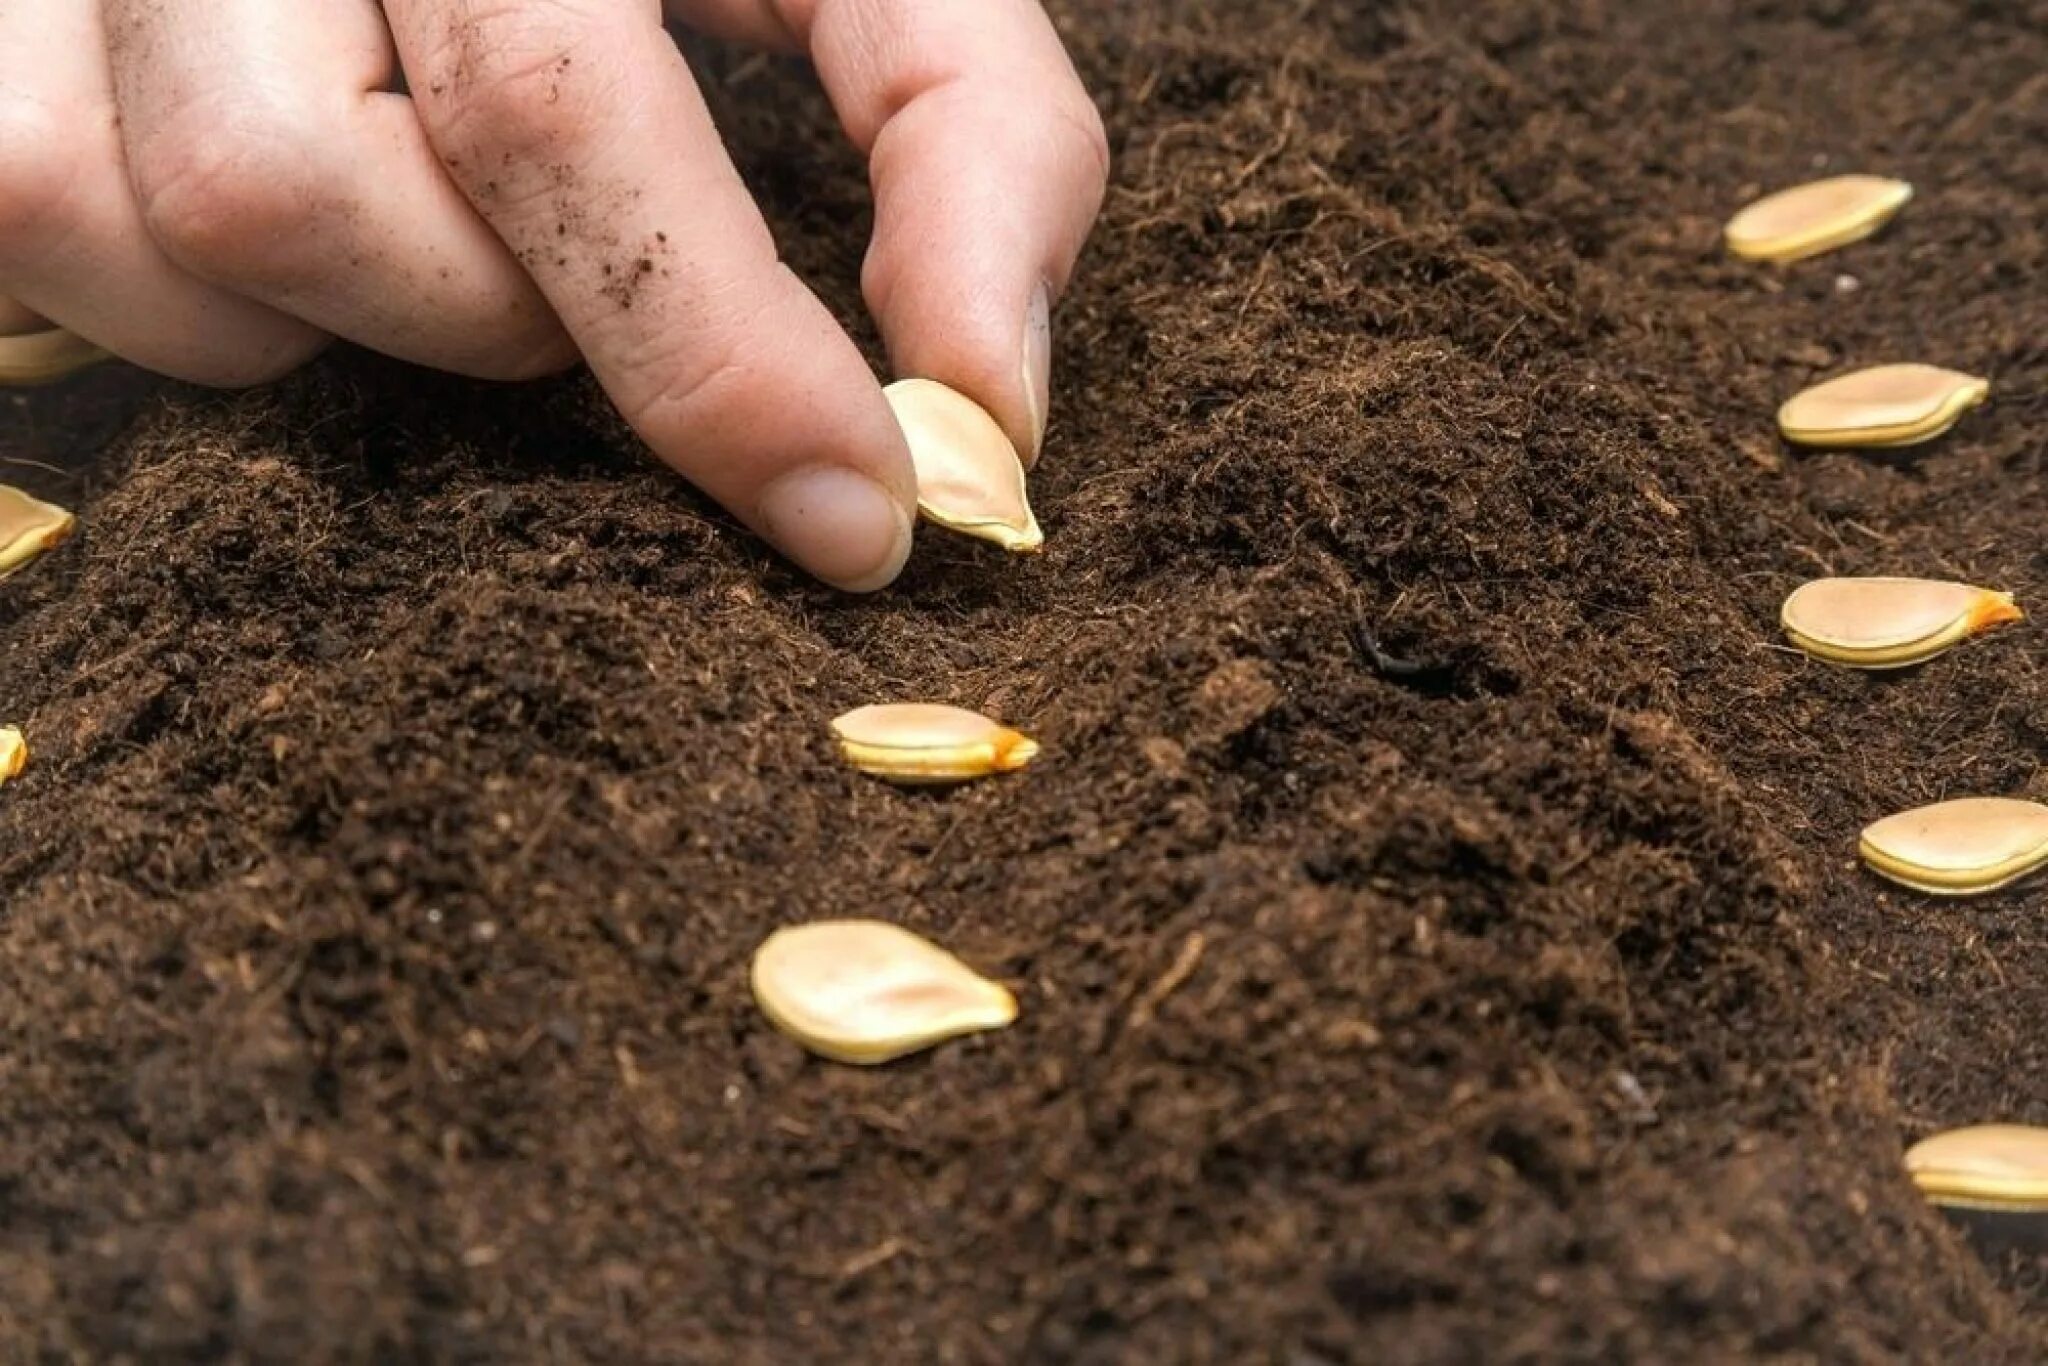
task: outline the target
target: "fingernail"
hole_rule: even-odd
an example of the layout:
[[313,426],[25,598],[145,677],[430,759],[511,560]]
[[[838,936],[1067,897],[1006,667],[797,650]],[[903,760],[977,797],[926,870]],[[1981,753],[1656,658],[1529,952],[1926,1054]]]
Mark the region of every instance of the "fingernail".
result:
[[1031,447],[1027,456],[1027,463],[1036,460],[1042,448],[1048,420],[1051,358],[1050,299],[1049,286],[1041,281],[1034,291],[1025,320],[1022,367],[1023,384],[1033,428]]
[[854,470],[842,466],[814,465],[787,474],[768,487],[758,508],[765,533],[773,543],[800,566],[827,583],[851,592],[870,592],[885,586],[899,575],[909,555],[912,541],[911,517],[881,485]]

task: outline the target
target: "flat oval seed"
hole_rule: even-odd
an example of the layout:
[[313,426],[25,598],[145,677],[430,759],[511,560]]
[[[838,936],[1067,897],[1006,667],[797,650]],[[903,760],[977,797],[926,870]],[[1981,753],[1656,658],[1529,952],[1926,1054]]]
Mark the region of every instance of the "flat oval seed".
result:
[[963,1034],[1005,1027],[1017,1017],[1017,1001],[1006,988],[975,973],[956,957],[919,936],[893,925],[873,920],[835,920],[778,930],[761,945],[752,962],[751,983],[757,1003],[775,1026],[815,1053],[843,1062],[866,1065],[882,1063]]
[[1800,445],[1847,448],[1908,446],[1930,440],[1951,428],[1964,413],[1982,403],[1989,394],[1990,384],[1983,378],[1924,364],[1893,364],[1861,370],[1827,380],[1795,395],[1780,407],[1776,420],[1785,439]]
[[15,727],[0,727],[0,784],[19,775],[25,767],[29,756],[27,744],[21,732]]
[[1910,1177],[1932,1203],[1951,1207],[2048,1216],[2048,1129],[2018,1125],[1994,1124],[1968,1127],[1935,1135],[1911,1147],[1904,1157]]
[[843,758],[854,767],[894,782],[913,785],[957,782],[1021,769],[1040,753],[1037,742],[976,712],[944,704],[874,704],[845,713],[831,723]]
[[4,580],[41,554],[65,541],[75,528],[75,518],[67,510],[42,501],[16,488],[0,484],[0,580]]
[[1967,896],[1999,890],[2048,865],[2048,805],[2009,798],[1963,798],[1920,808],[1882,819],[1863,830],[1858,853],[1879,874],[1914,889],[1936,895]]
[[107,352],[64,329],[49,329],[21,335],[0,337],[0,387],[31,387],[55,382],[109,358]]
[[1789,638],[1806,653],[1827,661],[1864,669],[1890,669],[1925,662],[1982,630],[2025,617],[2010,594],[1958,583],[1918,578],[1826,578],[1804,584],[1785,600],[1780,619]]
[[1769,195],[1738,212],[1725,227],[1725,240],[1732,253],[1745,259],[1784,262],[1796,261],[1868,238],[1890,221],[1911,198],[1914,190],[1904,181],[1868,175],[1843,175],[1805,184]]
[[919,490],[919,508],[924,517],[946,528],[991,541],[1013,552],[1032,553],[1042,549],[1044,536],[1028,503],[1025,472],[1014,446],[993,417],[967,397],[936,381],[909,378],[887,386],[884,391],[904,432],[913,459]]

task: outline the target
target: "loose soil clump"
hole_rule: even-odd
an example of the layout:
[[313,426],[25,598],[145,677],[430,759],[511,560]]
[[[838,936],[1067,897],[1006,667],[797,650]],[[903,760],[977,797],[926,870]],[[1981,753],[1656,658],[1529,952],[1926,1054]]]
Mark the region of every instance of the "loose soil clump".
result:
[[[1062,311],[1054,429],[1032,489],[1048,545],[1029,561],[929,531],[898,590],[858,602],[808,587],[632,446],[582,380],[517,390],[464,385],[347,354],[253,397],[166,391],[111,372],[0,411],[0,475],[81,512],[81,536],[0,591],[0,721],[26,727],[36,759],[0,804],[0,1355],[16,1359],[1419,1362],[1545,1360],[2041,1361],[2048,1274],[2036,1253],[1973,1246],[1913,1191],[1899,1159],[1920,1136],[1977,1121],[2048,1122],[2048,888],[1940,906],[1858,871],[1855,832],[1874,817],[1965,792],[2048,798],[2048,646],[2022,625],[1895,676],[1830,669],[1783,644],[1777,606],[1805,578],[1906,573],[1992,585],[2048,607],[2044,447],[2048,8],[2039,5],[1548,2],[1054,4],[1113,130],[1120,175],[1079,286]],[[777,926],[873,916],[923,932],[1018,992],[1018,1023],[875,1071],[810,1060],[751,1005],[748,958]],[[800,67],[707,56],[721,116],[793,262],[860,333],[862,175]],[[1776,403],[1827,373],[1900,359],[1993,377],[1991,404],[1912,453],[1800,454],[1775,439]],[[836,762],[826,724],[854,705],[917,696],[977,707],[1045,743],[1028,772],[943,794],[888,787]],[[1729,211],[1771,188],[1847,169],[1902,176],[1919,196],[1880,238],[1782,271],[1730,259],[1718,239]]]

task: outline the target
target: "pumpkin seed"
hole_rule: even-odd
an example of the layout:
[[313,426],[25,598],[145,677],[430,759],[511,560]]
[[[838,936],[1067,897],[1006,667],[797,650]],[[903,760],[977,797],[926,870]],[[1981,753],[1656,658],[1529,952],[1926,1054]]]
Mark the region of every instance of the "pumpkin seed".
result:
[[29,757],[28,746],[20,730],[13,727],[0,727],[0,784],[19,775],[25,767]]
[[1732,253],[1746,259],[1784,263],[1796,261],[1868,238],[1890,221],[1914,195],[1907,182],[1877,176],[1854,174],[1828,178],[1776,192],[1745,207],[1726,224],[1725,240]]
[[1792,642],[1808,654],[1830,662],[1866,669],[1892,669],[1926,662],[1985,629],[2025,617],[2010,594],[1959,583],[1923,579],[1875,577],[1821,579],[1804,584],[1786,599],[1781,610],[1781,624]]
[[919,511],[929,520],[951,530],[988,540],[1016,553],[1033,553],[1042,549],[1044,537],[1028,502],[1024,468],[1011,441],[991,415],[961,393],[929,379],[907,379],[887,386],[884,391],[902,428],[913,459],[919,491]]
[[852,1064],[876,1065],[966,1033],[1002,1028],[1016,1019],[1018,1005],[1010,990],[976,973],[953,955],[910,931],[880,921],[850,919],[819,922],[775,931],[759,948],[752,962],[751,985],[758,1005],[777,1028],[820,1056]]
[[1964,413],[1984,402],[1990,390],[1989,380],[1935,366],[1920,364],[1895,364],[1869,368],[1832,378],[1798,393],[1781,406],[1776,417],[1783,437],[1794,444],[1840,448],[1909,446],[1930,440],[1952,428]]
[[843,759],[855,768],[899,784],[918,785],[958,782],[1021,769],[1037,756],[1040,747],[1035,741],[976,712],[947,705],[915,703],[869,705],[845,713],[831,723]]
[[1864,829],[1858,851],[1868,866],[1889,879],[1919,891],[1941,896],[1971,896],[2001,889],[2048,865],[2048,805],[2010,798],[1974,797],[1947,801],[1887,817]]
[[1939,1133],[1914,1145],[1904,1156],[1909,1175],[1931,1203],[1947,1207],[2048,1217],[2048,1129],[2012,1124],[1986,1124]]
[[65,329],[53,328],[15,336],[0,336],[0,387],[30,387],[55,382],[108,358],[108,353]]
[[67,540],[75,528],[75,517],[66,510],[35,498],[24,491],[0,484],[0,581],[8,578],[38,556]]

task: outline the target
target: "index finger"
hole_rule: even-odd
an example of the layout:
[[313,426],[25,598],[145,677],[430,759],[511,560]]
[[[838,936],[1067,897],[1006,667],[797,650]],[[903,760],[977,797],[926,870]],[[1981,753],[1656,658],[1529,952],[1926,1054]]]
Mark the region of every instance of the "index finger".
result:
[[771,236],[732,165],[682,56],[663,27],[659,0],[386,0],[385,6],[424,125],[452,176],[538,283],[619,409],[654,451],[817,577],[857,592],[893,581],[909,553],[916,481],[901,433],[865,360],[819,300],[780,262]]
[[1049,409],[1050,307],[1065,287],[1103,201],[1110,159],[1102,121],[1038,0],[684,0],[688,9],[769,7],[807,50],[850,138],[869,155],[877,222],[862,282],[899,374],[938,379],[974,397],[1000,420],[1028,462],[1039,453]]

